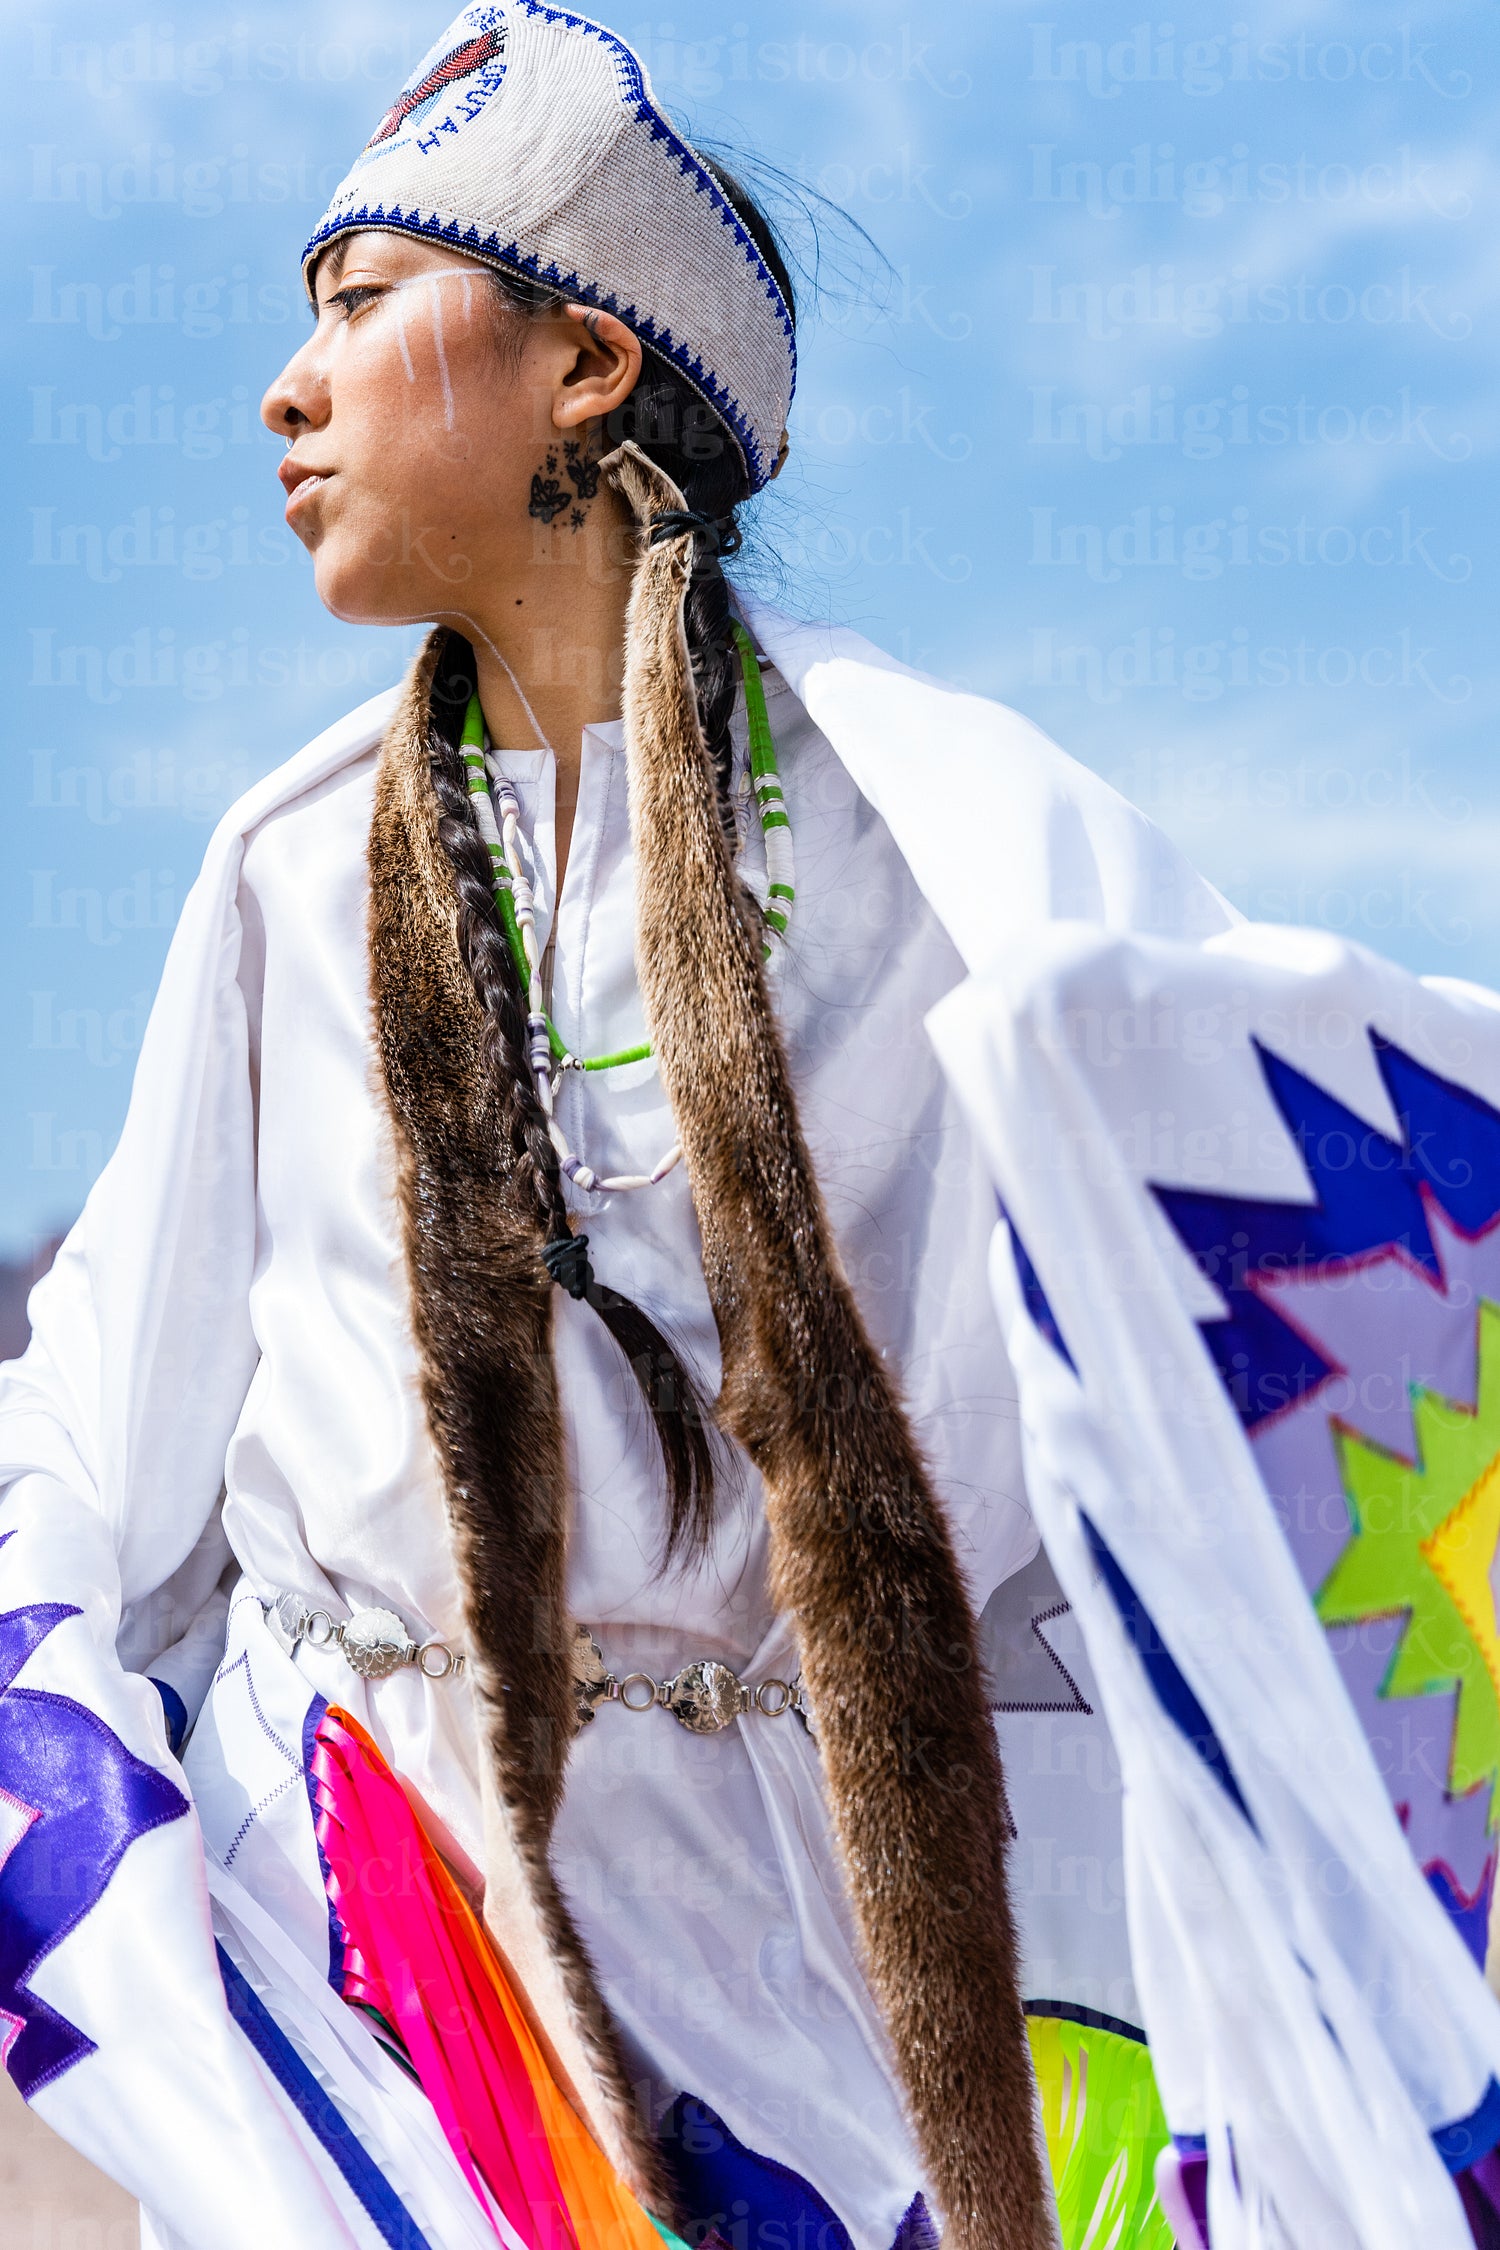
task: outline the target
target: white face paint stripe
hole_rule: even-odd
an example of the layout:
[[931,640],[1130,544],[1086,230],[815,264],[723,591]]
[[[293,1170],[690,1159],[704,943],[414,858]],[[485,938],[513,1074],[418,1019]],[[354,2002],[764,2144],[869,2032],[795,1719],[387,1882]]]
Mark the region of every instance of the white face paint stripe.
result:
[[[432,308],[432,348],[439,357],[439,375],[443,380],[443,422],[450,431],[454,422],[454,404],[452,400],[452,377],[448,371],[448,355],[443,348],[443,293],[435,288],[426,297]],[[430,274],[424,279],[435,279]]]
[[408,341],[406,323],[407,308],[401,303],[397,304],[398,340],[406,378],[410,384],[415,384],[416,375]]
[[[455,425],[455,405],[445,348],[440,297],[437,293],[437,284],[456,279],[463,284],[465,317],[471,317],[473,310],[472,280],[487,269],[475,266],[456,266],[398,279],[385,285],[387,292],[398,297],[407,291],[420,288],[429,289],[434,343],[443,390],[446,427],[451,431]],[[407,308],[404,303],[397,303],[398,339],[406,380],[414,384],[417,379],[407,331]]]

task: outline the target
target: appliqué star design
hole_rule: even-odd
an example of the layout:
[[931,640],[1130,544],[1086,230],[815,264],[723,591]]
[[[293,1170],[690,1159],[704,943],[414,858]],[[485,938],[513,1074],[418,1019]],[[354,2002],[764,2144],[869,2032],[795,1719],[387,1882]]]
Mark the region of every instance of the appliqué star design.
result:
[[187,1814],[188,1800],[167,1777],[131,1753],[99,1716],[67,1696],[12,1685],[23,1666],[59,1624],[82,1613],[73,1604],[31,1603],[0,1614],[0,1954],[0,2051],[14,2083],[27,2099],[94,2050],[94,2042],[31,1990],[29,1981],[40,1963],[98,1902],[128,1846],[146,1832]]
[[1227,1316],[1203,1322],[1203,1334],[1237,1409],[1249,1430],[1295,1402],[1329,1375],[1330,1364],[1268,1299],[1267,1284],[1336,1261],[1353,1262],[1393,1247],[1441,1283],[1441,1264],[1427,1217],[1430,1198],[1462,1232],[1473,1235],[1500,1215],[1500,1114],[1469,1090],[1442,1079],[1372,1030],[1369,1041],[1403,1134],[1396,1142],[1267,1048],[1256,1048],[1267,1086],[1302,1155],[1316,1199],[1312,1204],[1271,1202],[1153,1185],[1152,1192],[1202,1270],[1227,1300]]
[[1415,1462],[1404,1461],[1341,1430],[1337,1447],[1354,1533],[1316,1599],[1324,1624],[1357,1624],[1404,1611],[1408,1620],[1380,1690],[1388,1698],[1458,1690],[1447,1788],[1456,1796],[1488,1784],[1492,1826],[1500,1814],[1500,1640],[1489,1574],[1500,1539],[1500,1308],[1488,1303],[1480,1307],[1477,1401],[1473,1412],[1426,1389],[1412,1398],[1419,1452]]
[[1481,1964],[1500,1807],[1500,1639],[1489,1575],[1500,1530],[1500,1114],[1472,1089],[1442,1078],[1373,1029],[1369,1045],[1397,1123],[1394,1135],[1373,1125],[1278,1055],[1256,1045],[1265,1084],[1302,1156],[1312,1200],[1282,1202],[1152,1184],[1152,1194],[1222,1301],[1223,1311],[1200,1320],[1200,1333],[1240,1418],[1418,1861]]

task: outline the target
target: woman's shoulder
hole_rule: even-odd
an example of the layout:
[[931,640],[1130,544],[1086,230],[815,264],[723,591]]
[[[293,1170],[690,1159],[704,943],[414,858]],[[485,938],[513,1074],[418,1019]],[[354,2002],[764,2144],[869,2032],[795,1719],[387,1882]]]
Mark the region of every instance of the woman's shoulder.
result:
[[245,846],[299,811],[310,811],[358,783],[371,770],[401,690],[392,687],[345,714],[264,775],[230,806],[219,823],[214,841]]
[[938,778],[931,759],[940,744],[949,763],[1001,772],[1013,803],[1068,803],[1089,820],[1119,818],[1145,827],[1144,819],[1113,787],[1022,712],[970,686],[922,670],[902,660],[851,627],[827,621],[803,621],[767,602],[743,595],[738,605],[760,649],[863,783],[865,771],[910,759],[911,780],[924,771],[928,787]]
[[911,872],[971,966],[1011,933],[1060,917],[1201,939],[1238,917],[1144,813],[1018,710],[903,663],[846,626],[802,622],[747,595],[739,606],[757,644],[829,743],[863,795],[883,817]]
[[803,679],[825,666],[840,665],[908,684],[914,693],[965,699],[1010,720],[1029,725],[1018,712],[962,683],[924,670],[900,658],[851,625],[824,618],[805,618],[743,587],[734,588],[734,605],[762,652],[771,656],[778,669]]

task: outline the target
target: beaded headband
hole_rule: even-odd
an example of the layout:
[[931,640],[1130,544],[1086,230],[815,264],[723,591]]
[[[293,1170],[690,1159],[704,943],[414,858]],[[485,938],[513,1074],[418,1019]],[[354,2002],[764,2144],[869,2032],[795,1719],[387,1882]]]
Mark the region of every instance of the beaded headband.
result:
[[311,298],[315,257],[333,236],[365,227],[416,234],[616,315],[693,386],[733,433],[754,490],[775,470],[796,378],[793,315],[750,234],[704,163],[656,104],[644,66],[622,39],[587,19],[536,0],[480,0],[463,11],[418,65],[340,186],[304,251],[303,274]]

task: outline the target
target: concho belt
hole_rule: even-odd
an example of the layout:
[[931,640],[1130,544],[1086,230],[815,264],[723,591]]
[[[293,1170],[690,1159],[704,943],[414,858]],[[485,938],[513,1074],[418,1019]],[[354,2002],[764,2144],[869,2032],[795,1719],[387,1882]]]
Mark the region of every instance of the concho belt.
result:
[[[613,1702],[635,1713],[663,1707],[690,1731],[704,1735],[721,1731],[741,1716],[777,1717],[791,1711],[806,1719],[810,1709],[800,1675],[789,1681],[774,1676],[755,1684],[742,1681],[730,1666],[715,1658],[692,1661],[673,1676],[659,1679],[641,1670],[618,1676],[610,1671],[590,1628],[577,1624],[571,1656],[577,1728],[591,1722],[600,1706]],[[426,1678],[438,1682],[463,1673],[465,1656],[440,1640],[415,1641],[395,1613],[384,1607],[363,1608],[342,1621],[293,1593],[281,1593],[270,1607],[269,1622],[290,1650],[304,1638],[314,1648],[337,1648],[352,1669],[363,1678],[380,1681],[406,1666],[415,1666]]]
[[381,1606],[356,1611],[346,1620],[336,1620],[326,1611],[310,1607],[301,1596],[285,1592],[275,1600],[270,1613],[289,1645],[305,1638],[314,1648],[337,1647],[357,1675],[378,1681],[411,1664],[435,1682],[462,1674],[465,1657],[438,1639],[416,1643],[395,1613]]
[[717,1659],[694,1660],[672,1677],[659,1679],[641,1670],[618,1676],[608,1670],[603,1654],[588,1627],[575,1624],[572,1663],[579,1728],[593,1720],[600,1705],[614,1702],[635,1713],[664,1707],[688,1730],[705,1735],[723,1730],[739,1717],[755,1714],[775,1718],[791,1710],[806,1718],[809,1710],[800,1675],[790,1681],[772,1677],[753,1685],[741,1680],[730,1666]]

